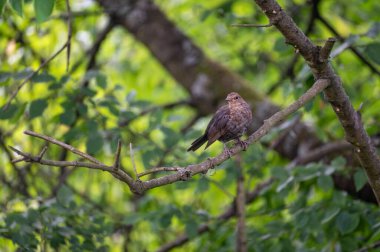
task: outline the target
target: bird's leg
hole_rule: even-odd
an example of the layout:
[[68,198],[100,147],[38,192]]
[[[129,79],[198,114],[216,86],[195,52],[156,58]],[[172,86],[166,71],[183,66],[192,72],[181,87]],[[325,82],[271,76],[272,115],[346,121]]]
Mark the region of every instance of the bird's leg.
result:
[[240,137],[236,139],[238,140],[236,140],[238,144],[242,147],[243,151],[246,151],[248,147],[249,143],[245,141],[240,139],[240,138]]
[[223,153],[228,155],[229,158],[231,158],[232,154],[230,149],[228,148],[226,143],[223,143],[224,147]]

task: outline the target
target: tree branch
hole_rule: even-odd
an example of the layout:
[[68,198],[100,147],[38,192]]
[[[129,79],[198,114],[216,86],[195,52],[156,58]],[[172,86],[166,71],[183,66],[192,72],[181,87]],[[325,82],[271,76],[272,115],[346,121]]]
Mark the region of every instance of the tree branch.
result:
[[25,133],[24,134],[39,138],[40,138],[46,141],[54,144],[59,146],[63,148],[92,162],[96,164],[102,164],[102,163],[93,157],[89,155],[78,150],[72,146],[55,139],[51,137],[36,133],[32,131],[27,130],[23,132]]
[[[377,155],[376,150],[372,143],[362,124],[360,117],[353,107],[342,85],[341,79],[337,76],[332,67],[328,62],[321,62],[321,48],[314,45],[306,35],[299,29],[290,16],[286,14],[275,0],[254,0],[270,20],[283,35],[289,44],[293,45],[304,58],[311,69],[316,79],[327,79],[331,81],[331,85],[324,91],[325,96],[332,106],[344,129],[346,134],[346,140],[355,146],[355,152],[367,174],[371,186],[376,196],[378,203],[380,203],[380,159]],[[328,44],[326,47],[330,47]]]
[[[182,180],[187,180],[194,175],[207,172],[211,168],[222,163],[232,156],[242,151],[241,145],[237,145],[231,149],[230,153],[228,154],[224,152],[216,157],[207,159],[207,160],[198,164],[192,164],[185,167],[175,167],[177,172],[172,174],[156,178],[146,181],[140,181],[137,177],[135,181],[122,169],[114,169],[114,166],[108,166],[102,163],[95,158],[87,154],[80,151],[69,145],[50,137],[46,136],[30,131],[25,131],[24,133],[31,136],[37,137],[66,149],[79,156],[86,159],[91,162],[71,161],[58,161],[42,159],[36,156],[23,152],[11,147],[13,151],[24,157],[26,162],[32,162],[54,166],[62,167],[67,166],[82,167],[101,170],[109,172],[117,178],[126,183],[134,193],[140,194],[147,190]],[[313,86],[308,90],[301,97],[288,107],[276,113],[271,117],[264,121],[264,124],[255,132],[249,137],[247,142],[251,144],[257,141],[267,134],[269,130],[283,120],[288,116],[302,107],[315,96],[329,85],[329,81],[325,79],[322,79],[315,82]],[[150,170],[154,172],[157,170]]]

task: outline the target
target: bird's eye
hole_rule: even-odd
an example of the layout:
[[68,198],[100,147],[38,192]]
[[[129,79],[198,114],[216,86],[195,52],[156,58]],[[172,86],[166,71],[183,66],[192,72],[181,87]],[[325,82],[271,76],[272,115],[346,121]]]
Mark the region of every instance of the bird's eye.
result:
[[238,97],[237,95],[235,98],[236,100],[240,98]]

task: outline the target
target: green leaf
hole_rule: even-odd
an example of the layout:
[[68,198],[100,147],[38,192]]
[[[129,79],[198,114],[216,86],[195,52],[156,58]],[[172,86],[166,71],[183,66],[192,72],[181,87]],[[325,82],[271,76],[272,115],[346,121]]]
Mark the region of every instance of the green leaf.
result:
[[198,180],[197,189],[196,187],[196,192],[199,193],[207,191],[209,188],[209,180],[207,178],[203,177],[202,177]]
[[196,237],[198,232],[197,231],[198,226],[196,221],[192,219],[188,219],[185,224],[186,225],[185,228],[186,234],[191,238]]
[[129,225],[133,225],[139,222],[142,218],[141,219],[141,214],[135,213],[127,213],[125,217],[123,217],[122,224]]
[[324,219],[323,217],[322,224],[324,224],[328,222],[333,219],[333,218],[339,214],[340,210],[340,209],[341,208],[333,206],[335,207],[332,207],[325,210]]
[[38,100],[34,100],[31,104],[29,110],[30,119],[32,119],[41,115],[47,107],[47,101],[44,99],[36,99]]
[[167,211],[169,212],[164,213],[161,217],[159,221],[160,226],[163,228],[168,228],[170,225],[172,221],[173,214],[172,211]]
[[332,189],[334,185],[333,182],[332,178],[329,176],[319,176],[317,180],[317,183],[320,188],[326,191],[328,191]]
[[310,214],[305,212],[306,211],[299,211],[294,217],[294,224],[297,228],[301,229],[305,227],[308,223],[310,218]]
[[103,89],[105,89],[107,86],[107,79],[106,75],[102,74],[99,73],[96,77],[96,85],[102,88]]
[[99,133],[95,132],[91,132],[89,137],[87,138],[86,145],[86,149],[89,154],[94,154],[100,150],[102,149],[103,143],[103,139],[101,135]]
[[366,46],[364,52],[368,58],[369,58],[374,62],[378,64],[380,64],[380,43],[371,43]]
[[351,214],[346,211],[344,211],[339,214],[336,220],[336,225],[341,234],[346,235],[344,234],[348,234],[354,231],[358,226],[360,221],[360,217],[359,214],[355,213],[356,214]]
[[31,80],[36,83],[42,83],[56,81],[55,77],[47,73],[43,73],[41,74],[40,74],[33,76]]
[[364,169],[359,169],[354,175],[354,179],[356,191],[358,191],[362,189],[363,187],[367,182],[367,177],[363,170]]
[[166,148],[170,148],[177,143],[178,138],[178,134],[173,130],[169,128],[165,127],[161,127],[161,129],[165,136],[164,141],[165,146]]
[[292,176],[290,176],[286,179],[288,180],[283,181],[276,189],[277,194],[279,192],[280,192],[288,186],[294,181],[294,177]]
[[57,202],[62,205],[66,207],[68,207],[70,203],[72,200],[72,195],[73,197],[71,190],[66,186],[64,185],[60,187],[57,194]]
[[13,104],[10,104],[8,108],[5,111],[3,106],[0,110],[0,120],[10,119],[11,118],[15,115],[17,110],[17,106]]
[[79,128],[71,128],[69,131],[64,134],[63,138],[65,142],[69,142],[73,140],[73,139],[77,140],[81,138],[80,137],[84,134],[83,133]]
[[19,16],[23,17],[23,2],[25,1],[21,0],[9,0],[10,5],[12,9],[16,11],[16,12]]
[[7,1],[8,0],[0,0],[0,14],[1,16],[4,7]]
[[53,10],[55,2],[55,0],[34,0],[34,7],[36,15],[36,18],[39,23],[46,21],[47,19],[51,14]]
[[76,119],[76,115],[74,109],[70,108],[72,109],[66,109],[60,116],[60,122],[63,124],[67,125],[71,125],[75,120]]

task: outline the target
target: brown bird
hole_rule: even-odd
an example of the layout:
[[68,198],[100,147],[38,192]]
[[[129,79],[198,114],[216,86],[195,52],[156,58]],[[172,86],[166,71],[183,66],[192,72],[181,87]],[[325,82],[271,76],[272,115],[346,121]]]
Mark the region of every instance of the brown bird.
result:
[[240,138],[248,128],[252,121],[252,114],[249,106],[239,94],[234,92],[228,94],[226,99],[228,102],[228,104],[223,106],[218,109],[213,117],[209,123],[206,129],[204,134],[193,142],[187,151],[194,151],[201,147],[207,141],[206,149],[217,140],[223,142],[224,146],[224,151],[229,154],[229,149],[227,148],[226,143],[231,140],[235,140],[242,146],[244,150],[247,148],[248,143],[244,141],[240,140]]

